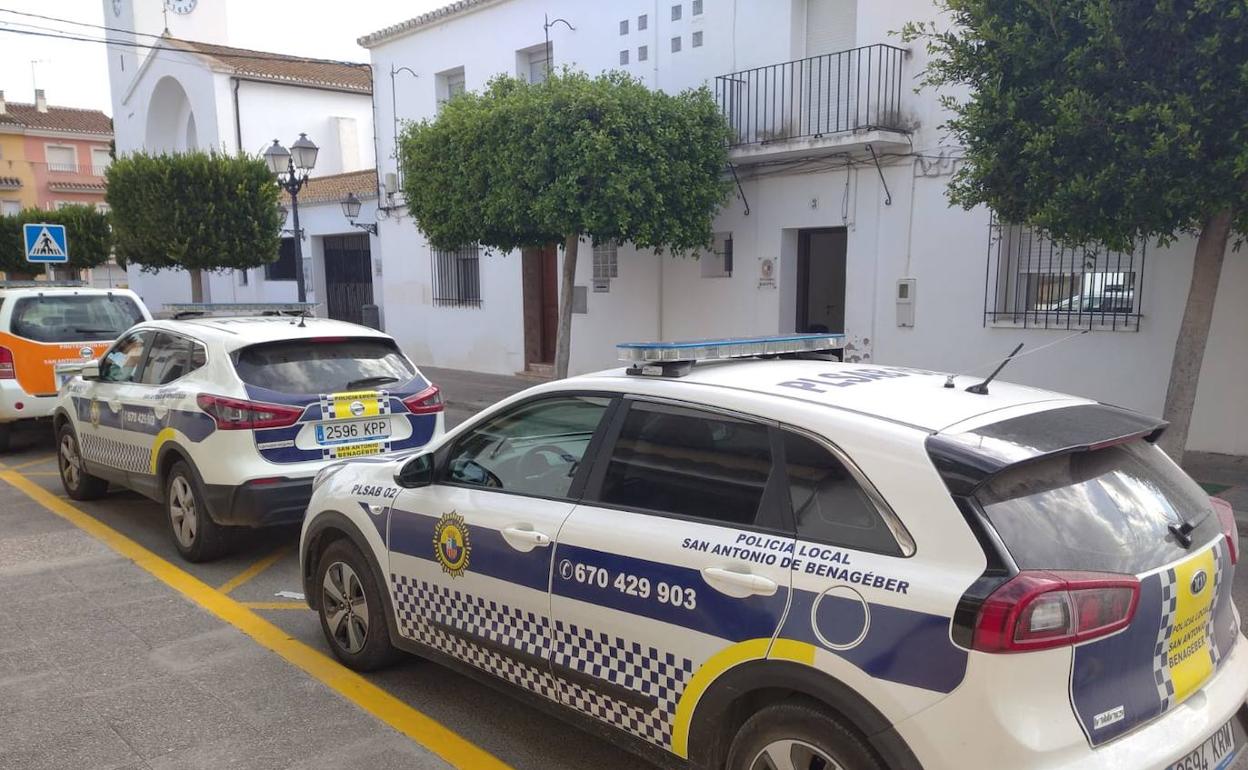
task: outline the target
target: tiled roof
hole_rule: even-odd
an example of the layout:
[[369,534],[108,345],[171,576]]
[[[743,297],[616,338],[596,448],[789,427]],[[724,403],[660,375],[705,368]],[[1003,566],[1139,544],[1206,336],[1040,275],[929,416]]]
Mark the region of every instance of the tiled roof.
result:
[[82,193],[90,194],[94,193],[103,194],[107,191],[107,183],[101,182],[48,181],[47,187],[50,191],[59,192]]
[[12,190],[21,188],[21,179],[14,177],[0,177],[0,189]]
[[46,112],[40,112],[34,104],[15,102],[5,102],[5,113],[0,115],[0,125],[16,125],[31,129],[96,134],[110,137],[113,133],[112,120],[101,111],[48,105]]
[[218,45],[166,37],[166,41],[180,48],[196,53],[236,75],[253,79],[348,90],[367,94],[372,92],[371,72],[367,65],[308,58]]
[[[371,199],[377,197],[377,185],[376,168],[311,178],[299,194],[299,200],[301,204],[321,203],[330,201],[339,202],[352,192],[360,199]],[[289,196],[282,192],[283,205],[290,206]]]
[[439,22],[484,5],[498,2],[501,0],[458,0],[458,1],[419,15],[400,23],[385,28],[357,39],[358,44],[367,48],[403,35],[425,26]]

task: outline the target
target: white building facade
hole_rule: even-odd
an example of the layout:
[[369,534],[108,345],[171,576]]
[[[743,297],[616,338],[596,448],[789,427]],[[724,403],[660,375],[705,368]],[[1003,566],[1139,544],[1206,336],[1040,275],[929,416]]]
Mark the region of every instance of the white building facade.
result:
[[[157,0],[103,0],[109,40],[109,63],[117,152],[175,153],[195,150],[258,156],[276,139],[287,147],[304,132],[321,148],[299,212],[307,299],[321,305],[321,314],[359,321],[360,304],[379,304],[381,292],[361,285],[360,275],[371,276],[380,255],[377,239],[350,224],[333,194],[351,192],[363,200],[360,223],[373,223],[377,195],[371,78],[367,67],[228,47],[230,10],[243,18],[246,11],[235,2],[163,4]],[[292,217],[288,215],[281,259],[273,265],[244,271],[229,270],[208,274],[204,300],[216,302],[293,301],[297,298]],[[190,301],[191,287],[187,272],[175,269],[152,273],[129,268],[128,283],[156,313],[164,303]]]

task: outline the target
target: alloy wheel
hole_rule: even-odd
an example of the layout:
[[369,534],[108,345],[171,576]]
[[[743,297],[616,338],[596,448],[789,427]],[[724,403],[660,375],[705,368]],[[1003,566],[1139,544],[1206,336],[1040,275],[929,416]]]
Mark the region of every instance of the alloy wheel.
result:
[[321,605],[328,628],[336,643],[348,653],[355,654],[362,650],[367,640],[369,618],[367,600],[362,583],[353,569],[346,563],[338,561],[331,564],[326,571],[323,580],[323,595]]
[[195,497],[189,483],[185,477],[179,475],[173,481],[170,487],[169,500],[169,511],[174,534],[182,548],[190,548],[194,543],[198,529],[198,518]]
[[81,460],[75,440],[71,434],[65,433],[61,439],[58,457],[58,463],[62,478],[67,488],[73,490],[78,489],[82,476],[82,467]]
[[749,765],[750,770],[843,770],[842,766],[829,755],[817,747],[804,741],[787,739],[774,741],[764,746]]

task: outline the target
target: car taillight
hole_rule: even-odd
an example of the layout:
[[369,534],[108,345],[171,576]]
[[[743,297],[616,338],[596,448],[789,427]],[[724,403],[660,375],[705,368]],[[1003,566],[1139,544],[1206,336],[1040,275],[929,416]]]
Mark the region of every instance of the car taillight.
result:
[[430,414],[442,412],[444,408],[444,401],[439,388],[435,385],[431,385],[425,389],[401,401],[412,414]]
[[289,426],[297,421],[303,412],[302,408],[242,400],[207,394],[198,394],[197,403],[202,410],[212,416],[219,429],[226,430],[269,428]]
[[0,379],[15,379],[15,366],[12,351],[4,347],[0,347]]
[[978,613],[972,645],[975,650],[994,653],[1023,652],[1069,645],[1108,635],[1126,627],[1131,621],[1139,600],[1139,581],[1134,576],[1104,573],[1085,572],[1024,571],[998,588],[985,600]]
[[1237,526],[1232,505],[1226,501],[1212,496],[1210,501],[1221,523],[1222,532],[1226,535],[1231,564],[1237,564],[1239,549]]

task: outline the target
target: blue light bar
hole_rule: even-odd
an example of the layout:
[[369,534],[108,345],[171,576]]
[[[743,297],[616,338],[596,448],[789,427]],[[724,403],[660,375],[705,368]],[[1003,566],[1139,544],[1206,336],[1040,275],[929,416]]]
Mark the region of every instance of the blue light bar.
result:
[[703,340],[679,342],[641,342],[621,343],[616,346],[619,360],[636,364],[650,364],[731,359],[784,354],[821,352],[843,348],[845,344],[845,335],[829,334],[792,334],[788,335]]

